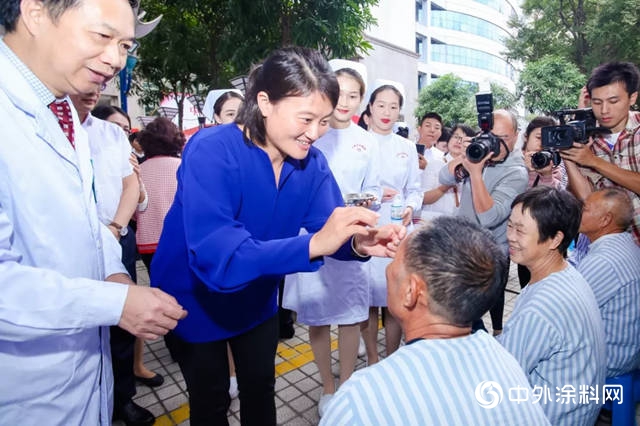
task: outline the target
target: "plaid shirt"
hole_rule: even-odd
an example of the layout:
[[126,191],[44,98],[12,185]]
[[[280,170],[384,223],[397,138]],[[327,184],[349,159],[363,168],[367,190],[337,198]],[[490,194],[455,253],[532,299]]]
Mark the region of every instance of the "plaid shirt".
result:
[[[634,112],[630,111],[628,120],[625,128],[620,134],[614,146],[610,149],[604,137],[600,136],[596,137],[591,149],[597,156],[616,165],[621,168],[635,172],[640,174],[640,112]],[[584,167],[580,167],[582,174],[587,177],[596,189],[600,189],[610,187],[618,187],[626,190],[632,201],[635,213],[632,229],[636,243],[640,246],[640,196],[633,192],[613,182],[593,169]]]

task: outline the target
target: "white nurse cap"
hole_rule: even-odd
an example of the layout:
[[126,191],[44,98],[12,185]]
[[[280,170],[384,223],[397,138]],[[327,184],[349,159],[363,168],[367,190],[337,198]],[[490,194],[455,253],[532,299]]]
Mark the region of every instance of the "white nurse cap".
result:
[[334,72],[347,68],[352,69],[358,73],[361,77],[364,83],[366,89],[367,81],[367,69],[365,65],[361,63],[353,61],[342,59],[333,59],[328,62]]
[[205,101],[202,113],[206,117],[213,122],[214,120],[214,106],[219,97],[223,95],[228,92],[234,92],[239,94],[244,98],[241,91],[237,89],[230,88],[226,89],[221,89],[211,90],[208,94]]

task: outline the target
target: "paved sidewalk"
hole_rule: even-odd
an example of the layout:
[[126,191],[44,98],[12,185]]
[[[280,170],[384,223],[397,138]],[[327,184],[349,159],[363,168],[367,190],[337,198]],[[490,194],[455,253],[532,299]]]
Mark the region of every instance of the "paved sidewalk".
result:
[[[307,327],[296,323],[294,337],[279,343],[275,362],[276,366],[276,403],[278,424],[290,426],[317,425],[319,421],[317,405],[322,389],[318,372],[309,343]],[[138,385],[135,402],[151,411],[156,417],[155,426],[189,426],[189,413],[185,382],[177,364],[172,361],[162,339],[146,343],[145,363],[148,368],[165,376],[165,382],[161,387],[153,388]],[[504,321],[506,321],[513,309],[517,295],[520,291],[516,270],[512,267],[506,295]],[[239,401],[236,397],[231,403],[229,414],[229,422],[230,426],[239,425]],[[140,285],[149,285],[148,274],[142,263],[138,261],[138,281]],[[332,334],[333,363],[337,363],[337,328],[333,327]],[[379,332],[378,350],[384,357],[384,329]],[[358,358],[356,369],[364,368],[366,364],[364,358]],[[485,324],[491,333],[491,322],[487,313],[484,318]],[[640,423],[640,404],[636,409],[638,425]],[[114,426],[123,426],[122,422],[114,422]]]

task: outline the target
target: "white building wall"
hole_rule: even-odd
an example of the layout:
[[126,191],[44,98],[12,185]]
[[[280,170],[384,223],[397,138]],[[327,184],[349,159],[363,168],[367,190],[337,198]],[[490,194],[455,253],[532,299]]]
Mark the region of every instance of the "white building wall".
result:
[[404,119],[409,125],[412,138],[415,133],[415,121],[413,113],[417,105],[418,89],[418,63],[415,48],[416,23],[415,18],[415,4],[413,0],[380,0],[379,4],[371,10],[377,21],[377,25],[370,28],[365,32],[367,40],[372,44],[373,48],[366,57],[361,60],[367,67],[368,77],[366,98],[363,103],[362,110],[366,107],[371,91],[371,86],[377,78],[397,81],[405,87],[405,97],[402,112]]

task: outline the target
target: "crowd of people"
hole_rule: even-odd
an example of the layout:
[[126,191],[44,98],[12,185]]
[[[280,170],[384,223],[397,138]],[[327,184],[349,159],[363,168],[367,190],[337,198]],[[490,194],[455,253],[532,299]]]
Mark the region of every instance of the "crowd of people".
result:
[[[323,388],[317,405],[322,424],[478,424],[501,423],[590,425],[607,416],[600,402],[578,398],[578,390],[599,394],[606,379],[640,369],[640,113],[631,110],[637,99],[640,73],[632,63],[607,62],[594,69],[576,104],[591,109],[602,130],[561,150],[546,146],[543,129],[558,125],[553,117],[535,116],[521,134],[515,111],[500,108],[491,113],[490,130],[495,147],[478,159],[466,154],[478,134],[471,123],[444,123],[437,111],[426,113],[417,124],[418,142],[409,141],[404,125],[397,131],[406,95],[403,85],[392,80],[377,80],[368,88],[367,69],[360,63],[339,59],[328,61],[316,50],[294,47],[277,49],[251,71],[245,95],[232,88],[211,91],[202,110],[211,122],[187,141],[174,123],[161,116],[136,133],[125,110],[98,103],[102,86],[122,68],[135,37],[135,0],[79,0],[76,4],[13,0],[1,8],[5,34],[0,41],[0,105],[5,132],[0,152],[0,361],[5,392],[0,392],[1,424],[108,424],[119,418],[128,426],[154,424],[153,414],[133,401],[137,383],[158,387],[165,379],[143,365],[144,340],[162,338],[186,380],[192,425],[226,424],[231,399],[239,397],[243,425],[276,425],[275,357],[279,336],[278,300],[309,328],[309,338]],[[486,386],[521,390],[549,399],[504,400],[489,408],[481,404]],[[504,295],[511,263],[516,264],[522,290],[503,328]],[[331,366],[330,326],[338,326],[339,371],[337,384]],[[136,262],[140,259],[150,273],[151,288],[136,285]],[[368,367],[354,372],[362,340]],[[385,331],[385,352],[378,353],[379,315]],[[489,311],[492,323],[490,336],[481,317]]]

